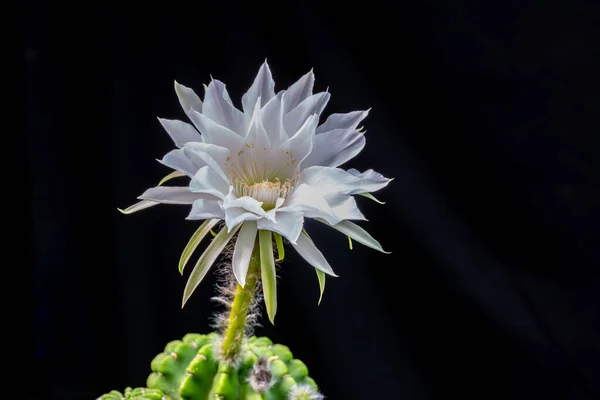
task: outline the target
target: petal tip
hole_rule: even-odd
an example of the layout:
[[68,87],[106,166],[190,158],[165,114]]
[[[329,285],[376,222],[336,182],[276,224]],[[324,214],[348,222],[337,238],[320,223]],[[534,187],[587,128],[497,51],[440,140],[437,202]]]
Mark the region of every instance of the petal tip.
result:
[[176,80],[174,80],[174,87],[176,91],[176,92],[180,92],[183,89],[189,89],[189,88],[182,84],[181,84]]
[[339,278],[339,275],[338,275],[332,270],[329,272],[322,271],[324,272],[328,275],[336,278]]

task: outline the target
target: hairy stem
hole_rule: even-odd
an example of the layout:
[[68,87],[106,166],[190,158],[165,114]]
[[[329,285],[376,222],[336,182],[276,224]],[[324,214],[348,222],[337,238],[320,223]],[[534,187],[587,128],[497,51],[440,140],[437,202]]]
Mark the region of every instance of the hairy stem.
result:
[[237,283],[234,297],[227,323],[227,327],[224,336],[221,349],[223,358],[230,361],[236,360],[240,351],[245,332],[246,320],[248,310],[255,294],[259,276],[260,276],[260,255],[259,246],[255,245],[252,254],[244,287]]

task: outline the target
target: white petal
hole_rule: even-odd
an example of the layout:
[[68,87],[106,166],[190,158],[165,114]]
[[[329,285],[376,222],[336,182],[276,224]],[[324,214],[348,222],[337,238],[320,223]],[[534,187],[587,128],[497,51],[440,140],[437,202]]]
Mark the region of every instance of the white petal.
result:
[[260,107],[264,106],[275,94],[274,89],[275,84],[269,67],[266,60],[261,66],[257,75],[252,85],[246,93],[242,97],[242,104],[244,112],[249,114],[253,112],[255,106],[258,99],[261,99]]
[[192,109],[188,115],[194,124],[202,134],[205,143],[209,143],[229,149],[232,151],[236,152],[241,148],[243,141],[242,137],[228,128],[219,124],[202,114]]
[[148,189],[137,199],[144,200],[153,201],[166,204],[192,204],[196,199],[211,197],[200,193],[192,193],[188,187],[159,186]]
[[302,126],[309,116],[316,114],[319,116],[324,109],[330,97],[330,93],[326,92],[322,92],[311,96],[304,100],[295,108],[284,116],[283,120],[285,129],[288,134],[293,135]]
[[248,269],[255,243],[257,234],[257,225],[255,221],[247,221],[241,226],[234,250],[232,261],[233,272],[236,279],[241,286],[244,287]]
[[264,217],[248,211],[242,208],[231,208],[226,210],[225,211],[225,223],[228,229],[232,229],[240,223],[247,221],[256,221]]
[[290,111],[296,107],[303,101],[307,98],[312,95],[315,78],[312,69],[308,73],[303,76],[286,90],[283,98],[284,108],[284,114],[286,114]]
[[176,80],[174,83],[175,90],[182,108],[187,114],[191,109],[202,113],[202,102],[198,95],[190,88],[180,84]]
[[[357,170],[352,168],[352,169],[347,170],[348,173],[358,178],[363,180],[365,182],[369,182],[368,185],[374,186],[380,185],[384,187],[393,179],[386,178],[382,175],[372,169],[370,169],[362,173]],[[375,189],[366,191],[371,192],[380,189]]]
[[245,196],[237,198],[233,192],[233,188],[230,188],[230,191],[223,202],[223,209],[225,212],[225,223],[230,229],[241,222],[252,220],[255,221],[266,216],[266,212],[262,209],[262,203],[251,197]]
[[[380,243],[376,240],[367,232],[362,228],[354,223],[350,221],[343,221],[335,225],[330,225],[330,226],[360,243],[366,246],[387,254],[390,254],[390,252],[384,251]],[[319,221],[328,225],[326,221]]]
[[226,210],[234,208],[241,208],[247,211],[251,212],[260,216],[264,216],[265,212],[262,208],[262,203],[251,197],[247,196],[243,196],[238,198],[230,191],[226,197],[223,204],[223,208]]
[[245,115],[233,105],[224,84],[217,80],[212,80],[207,87],[204,102],[202,108],[202,113],[217,123],[224,126],[241,135],[246,131],[247,123]]
[[126,208],[127,209],[122,209],[118,208],[119,211],[124,214],[131,214],[156,205],[160,204],[160,203],[152,201],[143,200],[133,205]]
[[159,121],[165,130],[169,135],[177,147],[182,147],[185,143],[190,142],[203,142],[202,138],[197,130],[191,125],[185,122],[178,120],[173,120],[158,118]]
[[297,244],[292,246],[309,264],[327,274],[332,276],[337,277],[323,255],[308,236],[303,232],[298,236]]
[[[300,184],[286,200],[285,205],[278,210],[282,212],[298,211],[303,213],[305,217],[314,218],[322,218],[333,224],[340,222],[334,215],[329,205],[323,196],[322,196],[312,187],[306,184]],[[278,212],[276,218],[280,217]]]
[[364,111],[355,111],[348,113],[343,114],[337,113],[331,114],[323,124],[316,128],[316,133],[318,134],[333,130],[340,129],[345,129],[343,130],[352,129],[356,129],[357,125],[369,114],[369,110]]
[[386,186],[391,180],[371,170],[361,174],[354,169],[355,173],[348,172],[338,168],[316,166],[312,166],[305,169],[301,172],[301,181],[308,184],[317,190],[322,196],[326,196],[337,193],[342,194],[356,194],[366,192],[372,192],[380,189]]
[[283,204],[284,204],[285,200],[284,198],[278,198],[275,203],[275,207],[265,212],[264,218],[273,222],[276,222],[277,218],[276,220],[277,213]]
[[276,221],[269,220],[265,218],[258,220],[258,229],[269,230],[280,234],[293,244],[296,244],[298,237],[302,230],[304,218],[302,212],[280,212],[282,211],[276,213]]
[[220,200],[214,199],[203,199],[198,199],[193,202],[191,211],[190,212],[186,219],[190,220],[217,219],[225,219],[225,214],[220,204]]
[[224,164],[231,153],[229,149],[216,145],[204,143],[191,142],[186,144],[183,149],[186,156],[195,163],[200,163],[200,160],[210,167],[222,177],[227,182],[229,182],[228,178],[223,169]]
[[197,193],[204,193],[213,195],[223,200],[229,191],[229,185],[213,169],[208,166],[205,166],[198,170],[192,179],[189,186],[190,191]]
[[280,198],[277,199],[276,202],[275,206],[273,210],[277,210],[279,208],[284,204],[285,200],[285,199],[280,197]]
[[315,134],[315,129],[318,122],[318,115],[311,115],[297,132],[280,146],[280,149],[285,152],[289,152],[291,154],[293,162],[298,163],[295,165],[300,165],[313,149],[313,141]]
[[[265,149],[270,149],[270,141],[265,129],[262,124],[262,120],[261,116],[260,107],[258,102],[255,107],[249,127],[248,132],[244,141],[244,146],[255,150],[254,151]],[[244,147],[243,150],[247,150]]]
[[326,197],[327,202],[331,208],[332,212],[337,219],[341,221],[344,220],[366,220],[365,216],[361,213],[353,196],[349,195],[341,195],[337,194],[335,195],[331,195]]
[[282,100],[284,92],[282,91],[268,101],[261,110],[261,120],[272,147],[278,146],[289,138],[283,127],[283,104]]
[[206,163],[201,159],[197,157],[191,159],[185,154],[183,149],[175,149],[166,154],[159,162],[175,170],[183,173],[191,177],[198,171],[198,169],[206,165]]
[[364,133],[353,129],[337,129],[330,131],[315,135],[313,142],[313,150],[301,165],[305,168],[311,166],[321,166],[336,167],[344,163],[359,154],[365,146],[365,141]]

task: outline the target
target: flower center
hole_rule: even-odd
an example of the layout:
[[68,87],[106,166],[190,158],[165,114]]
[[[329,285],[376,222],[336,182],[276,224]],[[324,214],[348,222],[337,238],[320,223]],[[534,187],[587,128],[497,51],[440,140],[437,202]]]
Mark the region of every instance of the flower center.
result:
[[260,182],[249,184],[240,178],[233,182],[234,192],[237,197],[248,196],[253,198],[263,203],[262,208],[267,211],[276,207],[278,198],[284,199],[292,192],[293,188],[292,182],[289,179],[282,183],[279,179],[275,178],[274,181],[265,180]]
[[284,199],[292,193],[299,177],[299,172],[295,159],[290,152],[276,151],[265,148],[257,148],[253,145],[245,145],[244,149],[228,157],[225,164],[225,169],[233,185],[234,193],[237,197],[249,196],[263,203],[262,208],[267,211],[276,207],[279,199]]

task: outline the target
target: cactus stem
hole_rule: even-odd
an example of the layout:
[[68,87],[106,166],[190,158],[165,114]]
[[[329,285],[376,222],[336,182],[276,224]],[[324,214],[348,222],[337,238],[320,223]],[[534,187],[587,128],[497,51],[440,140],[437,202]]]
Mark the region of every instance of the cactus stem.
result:
[[260,275],[260,255],[259,246],[255,245],[251,258],[246,279],[245,286],[243,287],[237,283],[235,293],[227,321],[227,325],[221,346],[221,354],[223,359],[233,364],[237,361],[241,350],[245,332],[247,315],[257,288],[258,279]]

